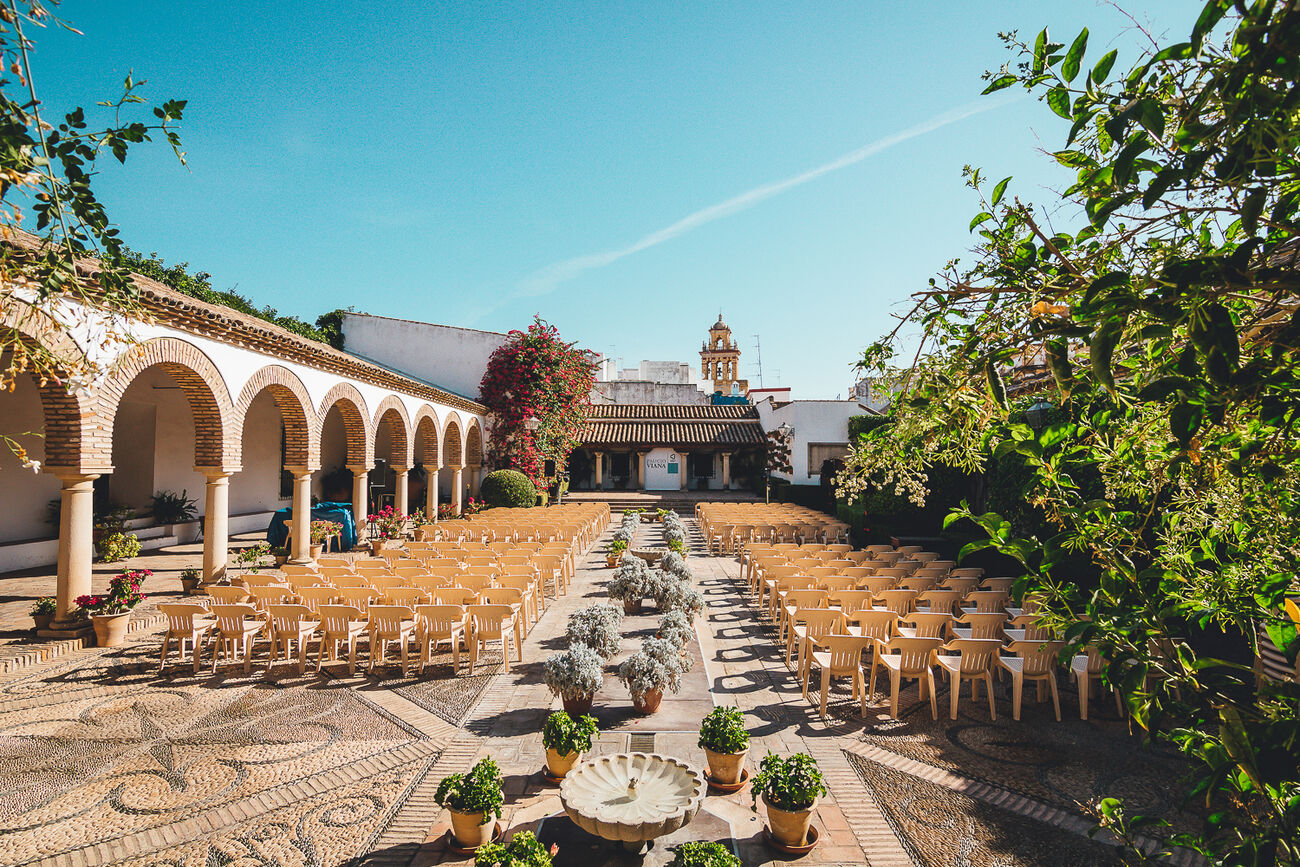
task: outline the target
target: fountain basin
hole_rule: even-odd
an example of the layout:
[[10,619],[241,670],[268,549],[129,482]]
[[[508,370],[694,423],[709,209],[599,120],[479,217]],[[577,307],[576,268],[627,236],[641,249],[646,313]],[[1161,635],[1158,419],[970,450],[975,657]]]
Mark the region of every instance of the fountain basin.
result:
[[585,831],[608,840],[626,843],[644,843],[672,833],[690,823],[700,809],[707,784],[701,772],[676,759],[655,754],[621,753],[592,758],[569,771],[560,786],[560,797],[569,818]]

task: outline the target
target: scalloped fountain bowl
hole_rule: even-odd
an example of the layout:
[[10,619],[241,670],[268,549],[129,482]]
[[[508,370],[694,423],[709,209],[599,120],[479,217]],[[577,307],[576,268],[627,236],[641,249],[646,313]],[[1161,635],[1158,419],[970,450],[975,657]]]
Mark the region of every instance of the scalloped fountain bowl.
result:
[[672,833],[691,822],[700,809],[706,785],[703,773],[678,760],[656,754],[622,753],[593,758],[570,770],[561,784],[559,793],[566,812],[572,821],[588,833],[625,844],[641,844]]

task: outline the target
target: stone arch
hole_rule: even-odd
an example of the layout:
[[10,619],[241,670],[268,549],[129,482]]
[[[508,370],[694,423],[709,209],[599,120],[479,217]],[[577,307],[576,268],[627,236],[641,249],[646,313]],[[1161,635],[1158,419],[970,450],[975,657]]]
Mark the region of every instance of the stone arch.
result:
[[442,446],[443,466],[457,468],[466,466],[464,459],[464,452],[462,448],[462,439],[461,428],[457,418],[453,416],[448,418],[444,427],[442,439]]
[[306,388],[296,374],[281,365],[273,364],[259,369],[245,384],[234,406],[233,419],[237,429],[235,463],[242,459],[242,436],[246,415],[254,399],[264,390],[270,393],[280,411],[285,433],[285,463],[289,466],[317,466],[319,462],[319,431],[320,423]]
[[349,382],[340,382],[331,388],[319,405],[318,412],[318,429],[323,427],[330,409],[337,405],[343,418],[347,443],[346,464],[372,466],[374,462],[373,438],[366,403],[359,391]]
[[465,450],[465,462],[467,466],[478,467],[483,464],[483,437],[481,423],[477,417],[470,417],[467,426]]
[[140,374],[152,367],[161,367],[184,392],[192,413],[195,433],[195,466],[236,468],[230,457],[240,452],[239,427],[232,422],[233,406],[223,378],[211,359],[193,344],[173,337],[160,337],[131,347],[116,363],[96,395],[96,413],[110,458],[113,432],[118,406],[126,390]]
[[431,406],[424,403],[417,412],[413,420],[414,431],[413,442],[413,457],[427,467],[438,467],[442,466],[440,429],[437,414]]
[[385,426],[389,434],[392,449],[391,460],[394,466],[401,465],[409,468],[413,464],[410,420],[404,405],[400,399],[394,395],[389,395],[382,400],[375,412],[372,431],[375,437]]
[[[84,392],[70,389],[71,371],[87,371],[89,363],[83,351],[62,328],[44,312],[10,297],[0,313],[0,326],[31,351],[42,351],[54,365],[53,373],[60,381],[33,377],[42,406],[44,457],[46,467],[83,472],[108,472],[111,468],[111,442],[101,434],[91,401]],[[0,358],[0,367],[7,369],[13,361],[12,353],[4,353]]]

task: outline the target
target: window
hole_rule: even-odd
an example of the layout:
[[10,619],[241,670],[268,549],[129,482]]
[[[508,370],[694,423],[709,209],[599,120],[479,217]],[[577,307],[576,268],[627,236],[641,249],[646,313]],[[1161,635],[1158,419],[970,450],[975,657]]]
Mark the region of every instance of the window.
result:
[[811,478],[820,475],[823,463],[827,460],[846,458],[848,451],[848,443],[808,443],[808,457],[807,476]]

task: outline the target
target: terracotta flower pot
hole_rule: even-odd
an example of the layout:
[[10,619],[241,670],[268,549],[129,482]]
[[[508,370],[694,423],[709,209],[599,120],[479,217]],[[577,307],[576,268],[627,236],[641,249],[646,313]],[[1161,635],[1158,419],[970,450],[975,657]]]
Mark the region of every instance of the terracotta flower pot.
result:
[[732,754],[718,753],[706,748],[705,749],[710,779],[715,782],[725,785],[735,784],[740,782],[745,764],[748,750]]
[[551,748],[546,748],[546,763],[548,771],[553,777],[564,777],[582,758],[582,754],[576,751],[562,756],[555,750]]
[[587,695],[582,697],[572,698],[564,697],[562,700],[563,708],[570,716],[575,718],[589,713],[592,707],[594,695]]
[[131,611],[112,614],[98,614],[92,615],[92,621],[98,647],[113,647],[122,645],[127,634]]
[[391,540],[385,539],[372,539],[369,544],[372,556],[380,556],[380,552],[386,550],[390,547]]
[[55,614],[37,614],[32,615],[36,630],[43,630],[48,629],[54,618]]
[[183,590],[186,595],[192,595],[196,592],[201,580],[200,578],[182,578],[181,581]]
[[622,602],[625,615],[633,615],[640,614],[644,603],[644,599],[637,599],[633,600],[625,599]]
[[661,688],[660,690],[650,690],[638,699],[635,695],[632,699],[634,707],[638,712],[649,715],[657,712],[663,698],[663,692]]
[[309,546],[309,556],[314,560],[318,560],[322,554],[324,549],[324,545],[318,545],[314,544]]
[[808,830],[811,823],[812,814],[816,807],[816,802],[808,809],[796,811],[788,811],[775,807],[764,794],[763,799],[767,812],[769,829],[773,838],[786,846],[799,847],[806,845]]
[[621,554],[611,554],[606,557],[607,568],[616,568],[619,564],[621,558]]
[[495,824],[490,817],[485,823],[483,812],[469,813],[463,813],[453,810],[449,810],[453,834],[459,846],[466,849],[475,849],[491,841],[494,834]]

